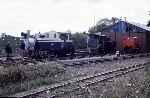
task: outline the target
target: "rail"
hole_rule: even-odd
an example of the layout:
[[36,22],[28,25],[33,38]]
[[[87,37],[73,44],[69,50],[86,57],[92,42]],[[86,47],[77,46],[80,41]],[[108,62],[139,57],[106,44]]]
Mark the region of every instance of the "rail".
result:
[[[57,93],[57,94],[52,95],[48,96],[51,98],[64,94],[68,92],[72,92],[78,89],[81,89],[81,87],[85,87],[99,82],[103,82],[113,78],[127,74],[130,72],[136,71],[137,70],[142,69],[146,66],[144,65],[150,64],[150,62],[147,62],[143,64],[139,64],[127,67],[120,68],[113,70],[111,70],[106,72],[100,73],[94,74],[96,75],[92,75],[76,78],[66,81],[63,81],[63,82],[48,86],[36,89],[21,93],[11,96],[12,97],[22,98],[27,97],[33,96],[44,92],[49,91],[55,90],[66,86],[70,84],[78,83],[80,84],[78,86],[70,91]],[[80,85],[81,82],[82,85]]]

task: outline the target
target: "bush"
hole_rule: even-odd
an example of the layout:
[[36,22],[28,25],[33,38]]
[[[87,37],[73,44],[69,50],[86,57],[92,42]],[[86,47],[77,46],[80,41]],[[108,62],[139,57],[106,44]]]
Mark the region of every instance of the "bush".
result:
[[[56,74],[63,75],[62,73],[65,71],[63,67],[61,65],[54,62],[50,62],[52,63],[40,63],[36,65],[32,64],[24,65],[21,64],[17,65],[11,65],[7,67],[0,68],[0,95],[5,95],[12,94],[17,92],[24,91],[38,87],[44,85],[52,84],[52,83],[56,82],[55,76]],[[62,74],[59,74],[60,73]]]
[[23,70],[22,72],[18,66],[15,67],[11,66],[7,68],[5,68],[5,69],[0,71],[0,80],[1,86],[5,86],[7,83],[11,82],[15,82],[23,80],[27,77],[23,76],[25,75],[23,72]]
[[149,63],[145,68],[145,72],[146,72],[145,76],[145,80],[144,85],[143,92],[146,98],[150,98],[150,70]]
[[87,48],[87,35],[83,33],[76,33],[72,35],[73,39],[73,42],[76,49],[83,49]]

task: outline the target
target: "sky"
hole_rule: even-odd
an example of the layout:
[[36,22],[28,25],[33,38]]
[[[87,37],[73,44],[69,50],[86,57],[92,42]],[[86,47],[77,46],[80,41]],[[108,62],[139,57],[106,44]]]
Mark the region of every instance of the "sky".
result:
[[43,32],[51,31],[52,30],[65,32],[64,31],[70,30],[73,32],[77,32],[88,31],[89,27],[93,26],[98,20],[105,18],[118,17],[118,18],[122,17],[127,17],[127,20],[131,20],[132,21],[141,23],[146,24],[149,19],[150,21],[150,16],[148,15],[148,11],[150,11],[150,0],[0,0],[0,32],[6,32],[6,34],[14,35],[16,36],[20,36],[20,32],[24,32],[29,29],[32,33]]

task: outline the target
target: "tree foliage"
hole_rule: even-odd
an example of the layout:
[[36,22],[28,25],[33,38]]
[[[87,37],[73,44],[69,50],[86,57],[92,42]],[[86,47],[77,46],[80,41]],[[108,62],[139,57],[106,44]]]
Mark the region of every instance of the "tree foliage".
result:
[[4,51],[4,49],[7,43],[10,43],[11,48],[12,46],[12,51],[15,52],[15,49],[20,46],[18,46],[19,44],[19,42],[20,38],[11,36],[10,35],[6,35],[0,38],[0,51]]
[[73,33],[72,37],[74,45],[76,49],[83,49],[87,47],[87,34],[85,33],[78,33],[78,32],[74,34]]
[[147,26],[149,26],[150,28],[150,19],[147,24]]
[[110,19],[105,18],[98,21],[96,25],[90,28],[89,31],[90,33],[103,32],[103,30],[112,25],[120,20],[121,19],[115,18],[117,17],[113,17]]

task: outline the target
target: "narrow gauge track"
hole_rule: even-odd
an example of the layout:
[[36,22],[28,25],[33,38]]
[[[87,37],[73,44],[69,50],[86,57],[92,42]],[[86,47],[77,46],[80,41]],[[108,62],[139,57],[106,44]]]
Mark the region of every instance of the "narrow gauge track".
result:
[[[58,60],[62,61],[65,60],[63,61],[68,60],[72,60],[76,59],[76,60],[80,59],[89,58],[93,58],[97,57],[101,58],[105,58],[106,55],[100,56],[101,55],[96,55],[90,56],[88,53],[87,55],[87,51],[83,50],[82,51],[80,50],[79,52],[79,50],[74,54],[76,55],[72,57],[74,58],[70,58],[70,56],[62,57],[57,57],[59,58],[55,57],[49,58],[43,58],[35,59],[33,60],[42,61],[46,61],[44,60],[53,61],[58,61]],[[138,57],[142,56],[140,57],[145,56],[149,56],[150,54],[150,53],[142,53],[138,54],[133,54],[135,55],[131,54],[126,54],[120,56],[127,58],[125,57]],[[14,59],[13,60],[17,59],[21,59],[22,58],[27,60],[31,60],[34,58],[27,57],[23,57],[19,56],[16,54],[12,55],[10,58]],[[3,59],[7,58],[6,57],[6,55],[0,55],[0,60]]]
[[91,57],[83,58],[77,59],[79,58],[74,59],[60,60],[56,60],[56,62],[57,62],[64,65],[69,66],[80,65],[78,66],[85,64],[94,63],[98,63],[107,61],[111,61],[123,59],[139,58],[142,57],[149,57],[150,55],[150,53],[144,53],[140,54],[132,55],[133,54],[121,55],[120,57],[112,56],[114,55],[109,56],[99,57]]
[[118,77],[129,73],[130,72],[131,72],[142,69],[146,66],[144,65],[150,64],[150,62],[147,62],[143,64],[138,64],[127,67],[120,68],[113,70],[102,73],[98,73],[94,75],[91,75],[83,77],[76,78],[66,81],[56,84],[42,88],[37,89],[29,91],[22,93],[17,94],[10,97],[25,98],[35,98],[39,96],[41,95],[39,94],[46,93],[48,91],[50,93],[53,91],[57,90],[57,89],[65,87],[72,84],[76,84],[76,87],[70,90],[66,91],[62,91],[57,93],[49,94],[48,97],[49,98],[53,98],[59,96],[61,96],[68,93],[73,92],[79,89],[83,89],[83,88],[99,82],[104,82],[110,79]]

